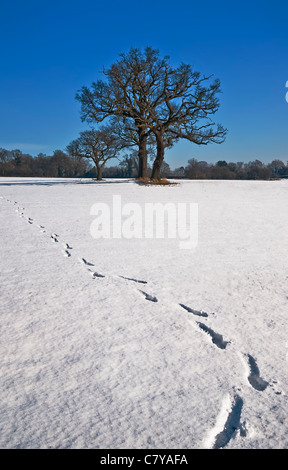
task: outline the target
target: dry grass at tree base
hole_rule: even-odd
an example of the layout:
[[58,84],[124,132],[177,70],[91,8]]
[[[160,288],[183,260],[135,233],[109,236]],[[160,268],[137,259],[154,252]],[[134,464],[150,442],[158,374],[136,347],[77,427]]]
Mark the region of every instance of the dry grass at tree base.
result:
[[148,178],[137,178],[136,177],[135,182],[140,184],[149,186],[153,185],[158,186],[169,186],[180,184],[178,183],[172,182],[166,179],[167,178],[155,179],[151,179],[147,177]]

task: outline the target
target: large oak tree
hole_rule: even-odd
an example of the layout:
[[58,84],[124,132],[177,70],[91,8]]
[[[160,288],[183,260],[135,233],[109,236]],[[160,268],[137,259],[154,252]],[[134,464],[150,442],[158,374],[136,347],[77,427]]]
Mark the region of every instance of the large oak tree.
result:
[[90,88],[85,86],[76,94],[76,98],[81,104],[81,119],[91,124],[99,123],[107,119],[112,118],[120,120],[127,132],[128,138],[136,133],[137,137],[139,164],[139,176],[147,177],[147,140],[155,139],[157,150],[152,172],[152,178],[159,179],[161,166],[163,161],[165,148],[170,147],[179,139],[186,139],[199,145],[206,145],[211,142],[223,143],[227,131],[220,125],[215,124],[212,117],[219,108],[219,102],[216,95],[220,92],[220,83],[218,79],[211,82],[211,77],[203,76],[189,65],[182,64],[175,68],[169,62],[169,57],[160,58],[158,50],[148,47],[143,52],[133,47],[127,54],[121,53],[119,59],[107,70],[103,70],[106,80],[100,80],[93,82]]

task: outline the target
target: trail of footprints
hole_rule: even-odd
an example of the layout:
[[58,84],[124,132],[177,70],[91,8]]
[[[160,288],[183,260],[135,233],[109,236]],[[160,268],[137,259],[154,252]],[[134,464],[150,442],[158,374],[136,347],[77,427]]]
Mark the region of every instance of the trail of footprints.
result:
[[[241,415],[244,402],[239,393],[234,393],[228,397],[228,404],[224,402],[226,414],[221,410],[219,414],[220,423],[222,430],[213,435],[213,430],[211,430],[212,439],[210,435],[209,448],[217,449],[224,448],[236,434],[238,431],[241,437],[246,437],[247,431],[245,424],[241,422]],[[250,354],[246,354],[239,353],[246,365],[246,369],[250,372],[247,373],[247,381],[252,388],[259,392],[263,392],[270,384],[261,377],[259,368],[255,358]],[[224,350],[232,342],[224,340],[222,335],[216,332],[205,324],[205,323],[195,320],[195,322],[198,326],[198,328],[208,335],[214,345],[220,349]],[[189,313],[192,313],[194,316],[208,318],[209,316],[206,312],[195,310],[181,303],[179,305]],[[281,392],[274,392],[277,394],[281,394]],[[217,431],[220,426],[216,426]]]
[[[241,436],[245,437],[247,433],[245,426],[241,421],[241,416],[243,405],[243,400],[238,393],[234,392],[223,400],[225,410],[220,412],[219,417],[221,423],[222,431],[218,432],[213,435],[213,430],[211,430],[212,439],[208,447],[216,449],[225,447],[233,437],[238,430]],[[270,384],[262,378],[255,358],[250,353],[240,354],[246,365],[248,372],[247,377],[247,381],[252,388],[258,392],[263,392]],[[214,330],[202,321],[195,320],[193,325],[209,337],[213,345],[222,350],[226,350],[231,341],[225,340],[222,335]],[[188,313],[199,318],[207,319],[215,314],[199,310],[194,309],[180,302],[179,306]],[[106,277],[105,275],[95,271],[95,265],[84,258],[78,258],[78,260],[88,271],[92,276],[93,279]],[[25,208],[19,206],[16,210],[19,216],[25,219],[29,225],[34,225],[34,220],[24,215]],[[144,299],[154,303],[158,302],[158,298],[149,294],[141,289],[137,289]],[[62,252],[65,257],[70,258],[72,247],[65,241],[62,245]],[[147,284],[147,281],[118,275],[117,277],[138,284]],[[50,237],[53,243],[59,243],[60,236],[55,233],[51,233]],[[36,225],[42,233],[46,233],[44,225]],[[281,392],[276,391],[275,394],[281,394]],[[19,204],[15,200],[14,205]],[[7,202],[13,202],[7,199]]]

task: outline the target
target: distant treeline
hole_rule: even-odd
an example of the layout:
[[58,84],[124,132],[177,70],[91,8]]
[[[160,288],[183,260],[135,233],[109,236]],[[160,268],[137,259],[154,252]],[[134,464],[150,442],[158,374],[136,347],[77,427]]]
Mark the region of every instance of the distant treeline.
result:
[[[21,177],[56,177],[73,178],[77,177],[88,178],[93,178],[97,176],[97,172],[88,159],[84,158],[74,157],[60,150],[55,150],[51,156],[47,156],[42,153],[35,157],[17,150],[7,150],[0,147],[0,176]],[[161,169],[161,177],[166,178],[207,179],[267,180],[277,178],[288,178],[288,164],[278,159],[274,159],[271,163],[265,164],[259,160],[251,161],[247,163],[241,162],[228,162],[221,160],[216,163],[208,163],[204,161],[199,161],[195,159],[190,159],[185,167],[183,166],[172,170],[166,162],[163,162]],[[127,155],[115,166],[111,166],[103,169],[103,178],[126,178],[137,177],[138,169],[138,164],[136,152]],[[152,170],[148,169],[148,177]]]

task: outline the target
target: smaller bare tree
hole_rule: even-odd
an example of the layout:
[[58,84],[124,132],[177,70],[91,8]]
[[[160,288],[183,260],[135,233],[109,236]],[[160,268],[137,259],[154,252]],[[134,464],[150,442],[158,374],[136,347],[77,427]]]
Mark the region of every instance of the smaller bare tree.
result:
[[123,147],[123,144],[117,135],[116,135],[112,126],[103,126],[97,130],[93,129],[81,132],[79,138],[74,140],[67,146],[67,150],[70,156],[74,157],[91,159],[94,163],[97,171],[97,180],[101,180],[102,178],[103,169],[108,160],[116,158],[118,159],[118,154]]

